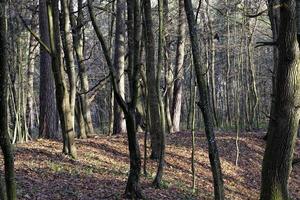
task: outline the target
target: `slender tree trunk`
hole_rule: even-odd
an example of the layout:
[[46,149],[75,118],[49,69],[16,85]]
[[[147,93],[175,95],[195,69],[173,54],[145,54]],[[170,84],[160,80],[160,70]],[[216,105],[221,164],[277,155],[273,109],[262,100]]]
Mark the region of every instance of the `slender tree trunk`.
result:
[[[33,36],[31,34],[29,37],[29,46],[28,61],[27,84],[27,97],[26,114],[28,131],[30,135],[32,135],[34,127],[35,120],[35,116],[33,103],[34,99],[34,81],[35,61],[35,41]],[[34,16],[35,15],[31,16],[34,17]]]
[[[111,83],[111,92],[110,103],[109,120],[109,134],[110,136],[113,134],[114,122],[114,113],[115,101],[113,87]],[[113,38],[115,22],[115,16],[113,15],[111,15],[110,20],[110,28],[109,33],[110,37],[109,42],[109,49],[110,55],[112,58],[113,54],[113,47],[112,49],[113,43]],[[115,12],[115,1],[111,3],[111,8],[112,12]],[[128,58],[128,63],[132,62],[131,61],[131,58]]]
[[195,161],[195,106],[196,88],[197,90],[193,73],[193,69],[191,69],[191,77],[190,77],[192,82],[190,90],[191,90],[191,126],[192,144],[191,162],[192,180],[192,191],[195,192],[196,190],[196,178]]
[[218,125],[217,106],[217,99],[215,78],[215,63],[216,51],[214,38],[215,34],[214,33],[212,21],[210,16],[209,3],[210,3],[209,0],[206,0],[207,5],[206,6],[207,26],[208,26],[209,36],[208,38],[210,50],[209,65],[210,63],[208,70],[209,68],[210,74],[208,87],[210,90],[211,100],[212,104],[212,108],[214,120],[217,127],[220,125]]
[[[71,20],[73,36],[74,49],[76,54],[77,62],[79,70],[79,75],[81,86],[81,91],[82,93],[78,96],[80,105],[76,104],[82,108],[77,110],[81,111],[80,112],[79,115],[83,115],[78,117],[83,121],[79,123],[84,123],[82,127],[81,126],[81,131],[85,132],[85,136],[83,132],[79,134],[81,138],[84,138],[90,135],[94,134],[94,128],[93,126],[91,112],[90,107],[90,103],[87,92],[89,91],[89,83],[87,71],[87,68],[84,62],[84,31],[83,26],[84,26],[83,22],[84,18],[83,11],[83,4],[82,0],[78,0],[77,2],[78,12],[77,21],[72,13],[70,16]],[[72,0],[70,4],[70,8],[71,12],[75,11],[74,10],[73,5],[73,0]]]
[[63,139],[63,153],[67,154],[75,158],[77,157],[75,142],[74,119],[74,106],[72,106],[71,98],[68,90],[67,83],[65,77],[65,70],[61,58],[61,51],[60,40],[59,29],[59,15],[58,0],[47,0],[48,21],[49,21],[50,42],[52,57],[52,68],[54,76],[56,88],[56,98],[57,106],[61,123]]
[[208,143],[209,156],[213,178],[215,199],[222,200],[224,199],[224,191],[222,175],[221,167],[220,162],[217,145],[213,128],[213,117],[209,101],[209,95],[207,89],[206,77],[205,68],[201,65],[200,56],[200,46],[198,36],[199,34],[196,28],[197,24],[196,23],[191,0],[185,0],[185,9],[187,17],[189,27],[191,44],[192,44],[192,49],[194,65],[195,70],[197,79],[198,87],[200,98],[199,106],[202,112],[203,117],[205,126],[205,130]]
[[296,12],[296,0],[282,0],[281,3],[285,5],[280,8],[280,20],[278,44],[278,52],[279,58],[276,76],[274,105],[272,107],[266,149],[264,156],[262,172],[261,200],[276,200],[281,199],[285,200],[289,199],[288,188],[288,181],[291,170],[293,155],[297,133],[300,115],[300,111],[299,107],[300,103],[300,73],[299,57],[300,59],[299,45],[297,39]]
[[105,41],[100,29],[96,23],[96,18],[93,11],[92,5],[92,1],[88,0],[88,8],[93,27],[99,40],[101,44],[110,73],[114,92],[118,103],[122,109],[125,115],[126,125],[127,131],[129,152],[130,162],[130,170],[127,182],[125,193],[125,198],[137,199],[142,198],[142,196],[139,185],[139,180],[141,169],[141,158],[140,154],[139,145],[136,135],[137,130],[136,121],[136,108],[138,97],[138,91],[140,68],[140,55],[141,33],[141,20],[140,1],[138,0],[133,1],[129,0],[127,1],[128,17],[128,39],[129,47],[135,47],[131,49],[130,48],[128,57],[130,58],[129,66],[130,68],[129,73],[130,93],[131,101],[128,103],[125,102],[118,90],[116,79],[115,80],[116,74],[115,69],[112,63],[111,57]]
[[[124,72],[125,64],[125,24],[124,15],[125,9],[126,3],[125,5],[125,0],[117,0],[116,5],[116,21],[115,42],[114,63],[115,68],[117,73],[117,77],[118,89],[123,99],[124,97],[125,100],[125,76]],[[123,111],[121,110],[120,106],[118,106],[116,101],[115,99],[114,106],[114,123],[113,134],[118,134],[127,132],[126,131],[126,124]]]
[[157,159],[159,156],[159,146],[158,141],[159,143],[160,120],[160,116],[158,100],[157,96],[158,96],[157,90],[155,86],[157,82],[155,60],[155,42],[154,37],[152,17],[151,6],[151,0],[144,0],[143,6],[144,10],[145,20],[145,26],[146,32],[145,30],[146,46],[146,69],[148,97],[150,116],[150,132],[152,152],[150,157],[153,159]]
[[8,73],[7,72],[7,54],[6,50],[7,42],[7,15],[6,11],[7,7],[7,0],[0,0],[0,14],[1,12],[0,19],[0,46],[3,48],[0,48],[0,111],[1,115],[0,120],[0,144],[4,159],[5,180],[6,186],[6,192],[5,196],[6,196],[8,200],[16,200],[16,187],[14,167],[14,158],[13,151],[8,131],[8,117],[7,108],[8,104],[7,91],[8,93],[7,87],[8,83],[7,82]]
[[226,13],[226,22],[227,20],[226,27],[227,34],[226,47],[226,68],[225,83],[226,101],[226,110],[227,124],[230,128],[232,125],[232,116],[230,106],[230,86],[229,88],[230,80],[230,76],[231,69],[230,50],[230,39],[231,35],[230,30],[229,9],[228,4],[229,6],[228,0],[226,0],[226,6],[227,4]]
[[163,0],[158,0],[159,25],[158,53],[157,70],[156,84],[157,96],[157,100],[159,104],[160,118],[160,129],[158,137],[159,139],[159,160],[158,164],[157,173],[153,183],[155,187],[160,188],[163,174],[165,159],[165,140],[166,132],[165,111],[163,99],[160,93],[160,85],[161,73],[163,66],[164,61],[163,58],[163,54],[164,38],[165,34],[164,27],[164,21],[163,14],[164,16],[163,4]]
[[164,54],[163,52],[164,58],[165,79],[165,83],[166,93],[164,97],[165,109],[165,113],[168,131],[170,133],[174,132],[173,128],[172,113],[171,106],[172,108],[173,96],[173,71],[174,69],[172,67],[173,65],[170,58],[171,54],[171,41],[170,30],[172,21],[170,20],[169,15],[169,0],[163,0],[163,18],[165,23],[164,26],[165,31],[164,38],[165,43],[164,46]]
[[[39,137],[52,138],[57,138],[58,129],[58,116],[56,104],[55,91],[55,86],[53,74],[51,67],[51,57],[47,51],[42,47],[40,47],[40,87],[39,91],[40,91],[39,99],[40,103],[39,110]],[[48,21],[47,13],[46,0],[39,0],[39,29],[41,39],[46,45],[50,46],[49,32]]]
[[181,115],[182,97],[182,87],[184,75],[184,66],[185,44],[185,23],[186,23],[185,19],[184,4],[184,0],[178,0],[179,6],[178,30],[177,47],[176,55],[175,76],[174,89],[173,96],[174,94],[173,101],[172,111],[173,131],[175,132],[180,131],[180,119]]

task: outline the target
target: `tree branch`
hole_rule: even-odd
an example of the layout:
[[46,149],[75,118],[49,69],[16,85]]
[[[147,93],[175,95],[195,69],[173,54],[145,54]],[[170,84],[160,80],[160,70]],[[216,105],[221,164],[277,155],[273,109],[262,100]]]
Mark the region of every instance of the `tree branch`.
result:
[[51,56],[52,53],[50,49],[40,38],[36,33],[31,30],[31,29],[27,24],[23,17],[18,13],[18,15],[22,22],[25,27],[30,33],[37,41]]
[[116,100],[122,109],[125,114],[129,114],[129,110],[127,104],[123,98],[120,94],[117,88],[117,83],[115,77],[115,71],[114,67],[112,63],[112,59],[110,58],[109,51],[103,36],[96,22],[96,18],[94,12],[93,13],[92,1],[90,0],[88,0],[87,3],[90,16],[93,28],[94,28],[97,37],[100,42],[106,61],[109,68],[113,89],[115,96]]
[[256,48],[264,46],[276,46],[277,44],[277,42],[273,42],[275,41],[271,42],[259,42],[255,43],[258,44],[254,47]]

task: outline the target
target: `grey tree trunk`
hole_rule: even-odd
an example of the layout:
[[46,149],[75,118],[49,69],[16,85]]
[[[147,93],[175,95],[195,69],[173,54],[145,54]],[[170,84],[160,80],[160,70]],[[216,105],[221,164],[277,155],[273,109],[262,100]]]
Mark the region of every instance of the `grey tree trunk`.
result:
[[[116,75],[118,85],[118,89],[120,93],[121,97],[125,99],[125,76],[124,72],[125,66],[125,21],[124,16],[126,6],[125,1],[126,0],[117,0],[116,5],[116,21],[115,42],[114,64],[117,73]],[[126,124],[123,111],[121,110],[120,106],[118,106],[116,101],[115,99],[114,106],[114,119],[113,134],[125,133],[126,131]]]
[[[78,123],[81,124],[80,129],[79,138],[85,138],[90,135],[94,134],[94,130],[91,113],[90,107],[90,103],[87,92],[89,91],[89,83],[87,71],[87,68],[84,62],[84,35],[83,22],[84,18],[83,11],[83,4],[82,0],[78,0],[77,2],[78,14],[77,21],[72,13],[70,16],[72,26],[73,38],[74,48],[76,55],[77,63],[79,71],[79,75],[81,87],[81,94],[77,95],[77,101],[76,105],[78,113],[77,113],[79,121]],[[74,1],[70,1],[70,11],[74,13],[73,2]]]
[[180,119],[181,115],[182,97],[182,83],[184,76],[184,66],[185,44],[185,25],[186,21],[184,9],[184,0],[179,0],[179,9],[178,28],[177,49],[176,55],[175,76],[174,89],[173,96],[174,94],[173,101],[172,111],[173,131],[175,132],[180,131]]
[[74,117],[74,106],[72,106],[71,98],[68,90],[67,83],[65,75],[65,70],[62,62],[61,55],[60,35],[59,32],[59,13],[58,0],[47,0],[47,6],[49,26],[50,43],[52,58],[52,68],[54,76],[56,88],[56,98],[57,106],[61,123],[62,132],[63,138],[63,153],[67,154],[74,158],[78,157],[75,145]]
[[[35,127],[35,119],[34,100],[34,81],[35,61],[35,55],[36,57],[35,45],[36,43],[33,36],[31,34],[29,37],[28,63],[27,82],[27,88],[26,86],[27,94],[26,111],[27,125],[29,134],[32,135]],[[34,14],[32,17],[34,18]]]

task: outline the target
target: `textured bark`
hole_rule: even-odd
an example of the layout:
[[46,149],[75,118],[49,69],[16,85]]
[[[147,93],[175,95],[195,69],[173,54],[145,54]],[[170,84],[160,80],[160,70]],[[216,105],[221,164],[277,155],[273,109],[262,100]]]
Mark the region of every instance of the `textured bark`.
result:
[[275,95],[270,118],[267,142],[263,163],[262,173],[261,200],[285,200],[289,199],[288,188],[288,181],[291,170],[293,155],[297,133],[300,114],[300,68],[299,57],[300,59],[299,45],[297,39],[296,12],[296,0],[282,0],[281,3],[285,5],[285,6],[280,7],[280,19],[278,43],[278,53],[279,57],[275,82]]
[[213,176],[214,190],[215,199],[222,200],[224,199],[224,189],[220,162],[217,145],[213,128],[213,116],[211,111],[211,107],[209,101],[209,94],[208,94],[205,69],[201,64],[200,57],[200,46],[198,36],[199,34],[196,27],[197,27],[194,14],[193,12],[193,8],[191,0],[185,0],[185,9],[187,17],[189,28],[191,44],[192,44],[192,49],[194,65],[198,85],[198,89],[200,97],[200,101],[198,104],[202,112],[203,117],[205,126],[205,131],[208,143],[208,147],[210,163]]
[[[36,55],[35,48],[35,41],[33,36],[31,34],[29,37],[29,44],[28,61],[27,84],[27,97],[26,114],[28,131],[30,135],[32,135],[34,127],[35,127],[34,122],[35,124],[35,116],[33,103],[34,101],[34,77],[35,65],[35,61],[34,59]],[[32,17],[34,18],[34,14]]]
[[49,21],[50,42],[52,58],[52,68],[54,76],[56,89],[56,98],[57,106],[61,123],[62,132],[63,138],[63,153],[67,154],[76,159],[77,155],[75,144],[74,119],[74,106],[71,106],[72,102],[71,103],[71,98],[68,90],[67,83],[65,76],[65,72],[61,57],[60,34],[56,34],[59,33],[59,17],[58,0],[47,0],[48,21]]
[[172,111],[173,131],[175,132],[180,131],[180,119],[181,115],[182,97],[182,83],[184,76],[184,66],[185,44],[185,23],[186,23],[185,19],[184,4],[184,0],[179,0],[179,9],[178,28],[177,49],[176,55],[175,76],[174,89],[173,96],[174,94],[173,101]]
[[172,62],[170,58],[171,54],[171,38],[170,34],[171,26],[171,22],[169,14],[169,0],[163,0],[163,11],[164,29],[165,29],[164,34],[164,61],[165,79],[165,83],[166,93],[164,97],[166,121],[167,121],[168,132],[170,133],[174,132],[173,128],[172,113],[173,91],[174,89],[173,75],[173,71],[174,71]]
[[3,48],[0,48],[0,111],[1,115],[0,120],[0,144],[4,159],[4,165],[6,189],[6,196],[8,200],[16,200],[16,186],[14,168],[14,158],[13,151],[8,131],[8,117],[7,108],[8,104],[7,93],[8,92],[7,88],[8,82],[7,83],[8,78],[7,67],[7,54],[6,50],[7,40],[7,21],[6,17],[7,1],[5,0],[0,0],[0,46]]
[[60,19],[61,30],[62,34],[62,41],[64,53],[65,63],[69,85],[69,101],[71,113],[74,122],[75,111],[76,91],[76,80],[75,61],[73,51],[74,51],[73,44],[73,38],[71,30],[70,10],[69,9],[70,4],[70,0],[66,0],[64,1],[60,1],[61,3],[62,15]]
[[[125,76],[124,72],[125,64],[125,22],[124,15],[125,9],[126,3],[125,5],[125,0],[117,0],[116,5],[116,21],[115,42],[114,62],[114,66],[117,73],[116,76],[118,85],[118,89],[121,96],[125,99]],[[116,100],[115,99],[114,108],[114,119],[113,134],[125,133],[126,131],[126,124],[123,111],[121,109],[117,104]]]
[[[57,138],[58,128],[58,116],[56,104],[55,91],[55,86],[53,74],[51,67],[51,57],[47,51],[41,46],[40,49],[40,86],[39,93],[40,91],[39,99],[40,103],[39,110],[39,137],[43,137],[45,138],[52,139]],[[39,0],[39,25],[40,31],[39,29],[41,39],[46,45],[50,46],[49,33],[48,21],[47,14],[46,0]]]
[[[87,92],[89,91],[89,83],[87,71],[87,67],[84,62],[84,35],[83,22],[84,18],[83,11],[83,4],[82,0],[77,0],[78,13],[77,21],[74,16],[75,15],[70,14],[73,36],[74,49],[76,54],[77,63],[79,71],[79,75],[81,87],[81,93],[78,98],[80,104],[77,103],[77,106],[81,106],[76,109],[79,111],[78,116],[82,125],[80,129],[80,133],[79,134],[82,139],[90,135],[94,134],[94,130],[91,113],[90,107],[90,103]],[[71,0],[70,4],[70,12],[74,12],[73,4],[73,0]]]
[[85,126],[86,123],[85,122],[83,115],[82,103],[81,100],[82,102],[80,95],[77,95],[76,99],[75,112],[75,116],[79,130],[78,131],[78,135],[77,133],[78,138],[82,139],[86,139],[87,137],[87,130]]
[[151,6],[151,0],[145,0],[143,4],[145,19],[145,23],[146,53],[146,69],[148,97],[150,116],[150,126],[149,126],[151,141],[152,152],[150,157],[153,159],[157,159],[159,156],[159,143],[160,121],[160,116],[159,105],[157,96],[158,96],[157,90],[155,86],[157,82],[156,80],[156,76],[155,53],[155,42],[154,37],[152,17]]
[[165,161],[164,162],[165,156],[165,146],[166,126],[165,109],[163,100],[162,96],[160,92],[160,87],[161,73],[163,66],[164,61],[163,52],[165,32],[164,27],[164,17],[163,0],[159,0],[158,2],[159,24],[159,29],[158,48],[158,52],[157,69],[156,86],[157,94],[157,98],[159,105],[160,117],[160,121],[159,142],[159,159],[157,171],[156,176],[153,182],[154,186],[158,188],[160,188],[163,174]]

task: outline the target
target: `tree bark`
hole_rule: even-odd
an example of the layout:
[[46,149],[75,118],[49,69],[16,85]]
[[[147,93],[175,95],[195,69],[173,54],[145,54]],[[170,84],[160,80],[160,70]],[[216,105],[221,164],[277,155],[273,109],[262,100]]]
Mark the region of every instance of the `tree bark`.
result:
[[280,19],[278,43],[278,53],[279,57],[275,82],[275,90],[274,103],[272,107],[266,148],[264,156],[262,172],[261,200],[268,200],[289,199],[288,188],[288,181],[291,170],[294,149],[300,115],[300,73],[299,57],[300,55],[297,37],[296,14],[296,0],[281,0],[280,2],[286,6],[280,7]]
[[71,98],[68,90],[67,83],[65,77],[65,70],[62,62],[61,55],[61,51],[59,29],[59,15],[58,0],[47,0],[47,6],[49,26],[50,43],[52,58],[52,68],[54,76],[56,88],[56,98],[57,106],[61,123],[62,132],[63,138],[63,153],[67,154],[74,158],[78,157],[75,145],[74,119],[74,106],[72,106]]
[[184,0],[180,0],[178,1],[179,5],[178,31],[177,46],[176,56],[175,75],[174,89],[173,96],[174,94],[173,101],[172,111],[173,131],[175,132],[180,131],[180,119],[181,115],[182,95],[182,83],[184,76],[184,66],[185,44],[185,26],[186,20],[185,22],[184,4]]
[[201,66],[200,55],[200,46],[198,36],[199,34],[196,28],[197,26],[195,19],[194,13],[193,12],[193,8],[191,0],[185,0],[185,9],[187,17],[189,27],[190,37],[192,48],[193,58],[197,81],[200,98],[199,106],[202,112],[203,117],[205,126],[205,131],[208,143],[209,156],[213,178],[215,199],[224,200],[224,191],[222,175],[221,167],[220,162],[217,145],[213,128],[213,116],[211,111],[211,107],[209,101],[209,95],[207,90],[206,73],[205,67]]
[[[56,104],[55,93],[55,86],[53,74],[51,67],[51,57],[47,51],[41,46],[40,49],[40,87],[39,91],[40,91],[39,99],[40,103],[39,110],[39,137],[43,137],[45,138],[52,139],[57,138],[58,128],[59,130],[58,123],[58,116]],[[39,29],[41,41],[42,41],[48,46],[50,46],[49,31],[47,13],[46,0],[39,0]]]
[[165,161],[164,162],[165,156],[165,146],[166,126],[165,109],[163,100],[162,96],[160,92],[160,85],[161,73],[163,66],[164,61],[163,58],[164,36],[165,38],[164,23],[164,19],[163,17],[164,13],[163,4],[163,0],[159,0],[158,2],[159,24],[159,31],[158,46],[158,50],[157,71],[156,84],[157,96],[157,100],[159,104],[160,117],[159,119],[160,125],[159,136],[158,134],[159,142],[159,159],[157,171],[156,176],[153,182],[153,183],[156,188],[160,188],[162,179]]
[[[117,73],[116,75],[118,85],[118,89],[123,99],[124,97],[125,100],[125,76],[124,72],[125,66],[125,22],[124,17],[125,7],[126,5],[124,0],[117,0],[116,5],[116,21],[115,42],[114,64]],[[126,131],[126,124],[123,111],[121,109],[117,104],[117,103],[115,99],[114,108],[114,119],[113,134],[118,134],[127,132]]]
[[[78,122],[83,124],[80,130],[79,134],[81,138],[85,138],[90,135],[94,134],[94,130],[91,113],[90,107],[90,103],[87,92],[89,91],[89,82],[88,78],[87,67],[84,62],[84,31],[83,26],[84,26],[83,4],[82,0],[77,0],[78,14],[77,21],[72,13],[70,16],[72,26],[73,38],[74,48],[76,55],[77,63],[79,71],[79,75],[81,87],[81,93],[78,98],[80,104],[76,104],[81,107],[80,108],[78,115],[83,115],[78,118],[84,121]],[[70,11],[73,12],[73,2],[71,0]]]
[[16,200],[16,187],[14,167],[14,158],[13,151],[8,131],[8,115],[7,111],[8,101],[7,94],[8,90],[7,86],[8,84],[7,80],[8,75],[7,70],[7,53],[6,49],[7,43],[7,15],[6,11],[7,7],[7,0],[0,0],[0,46],[3,48],[0,48],[0,112],[2,116],[0,118],[0,144],[4,159],[5,180],[6,186],[6,192],[5,196],[6,196],[8,200]]
[[150,122],[149,129],[150,127],[151,146],[152,150],[150,158],[154,159],[158,159],[159,155],[159,144],[160,118],[160,114],[159,110],[158,97],[157,99],[158,94],[155,85],[157,83],[155,59],[155,42],[154,37],[153,26],[151,6],[151,0],[145,0],[143,4],[144,12],[145,18],[144,16],[145,23],[146,53],[146,69],[148,97],[150,117]]
[[[30,135],[32,135],[35,126],[35,122],[34,103],[33,105],[34,99],[34,82],[35,62],[35,55],[36,57],[35,45],[36,43],[33,36],[31,35],[29,35],[29,41],[28,60],[27,83],[27,91],[26,110],[26,114],[28,131]],[[34,14],[32,14],[32,18],[34,18]]]

